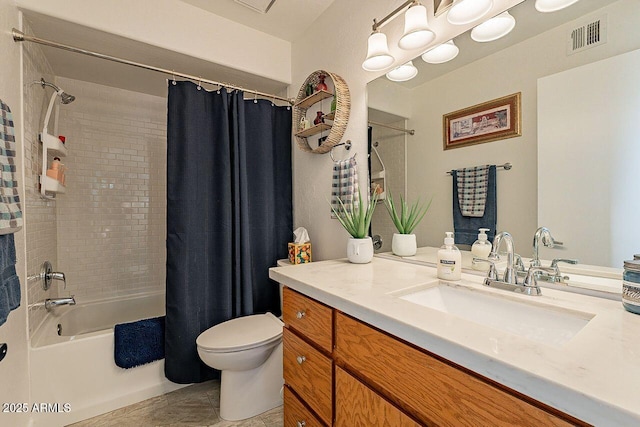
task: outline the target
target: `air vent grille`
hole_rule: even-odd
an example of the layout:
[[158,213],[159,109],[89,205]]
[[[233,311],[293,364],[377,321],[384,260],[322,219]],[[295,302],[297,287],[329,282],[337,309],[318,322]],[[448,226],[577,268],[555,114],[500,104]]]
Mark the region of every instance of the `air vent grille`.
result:
[[569,55],[573,54],[598,45],[606,43],[606,34],[607,24],[606,14],[601,17],[584,24],[574,27],[569,34],[567,49]]

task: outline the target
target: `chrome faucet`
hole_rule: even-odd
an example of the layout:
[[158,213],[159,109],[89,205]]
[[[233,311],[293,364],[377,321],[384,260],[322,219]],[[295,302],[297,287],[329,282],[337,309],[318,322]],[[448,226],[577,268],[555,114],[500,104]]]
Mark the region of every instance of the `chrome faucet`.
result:
[[75,305],[76,303],[74,296],[72,295],[71,297],[65,298],[51,298],[45,299],[44,304],[45,307],[47,311],[50,311],[55,307],[63,305]]
[[507,266],[504,272],[502,281],[509,284],[517,284],[517,279],[514,270],[514,248],[513,239],[509,232],[504,231],[497,234],[494,238],[491,252],[489,256],[489,260],[496,261],[500,259],[498,253],[502,241],[506,242],[507,256]]
[[539,255],[539,247],[541,243],[546,247],[551,248],[558,246],[562,246],[563,243],[555,240],[552,236],[548,228],[544,227],[539,227],[534,235],[533,242],[533,258],[531,261],[530,266],[537,267],[541,266]]
[[[474,261],[490,263],[490,267],[483,284],[490,287],[522,293],[528,295],[541,295],[541,291],[537,283],[536,272],[543,271],[551,271],[551,267],[530,267],[525,279],[523,283],[518,283],[516,268],[517,264],[514,260],[518,258],[514,251],[514,245],[512,236],[507,232],[499,232],[494,238],[491,252],[487,260],[483,260],[475,257]],[[500,259],[498,252],[503,241],[505,242],[507,251],[507,265],[501,281],[495,266],[496,261]]]

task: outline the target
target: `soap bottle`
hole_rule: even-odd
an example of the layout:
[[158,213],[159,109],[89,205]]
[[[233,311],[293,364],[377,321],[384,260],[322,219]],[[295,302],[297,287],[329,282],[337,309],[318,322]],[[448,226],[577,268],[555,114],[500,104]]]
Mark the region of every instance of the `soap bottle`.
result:
[[461,254],[458,248],[454,244],[453,232],[445,232],[446,236],[444,240],[444,245],[438,250],[437,257],[437,277],[444,280],[460,280],[461,276]]
[[[486,233],[490,230],[486,228],[480,228],[479,231],[478,238],[473,244],[471,250],[474,258],[478,258],[487,260],[490,253],[492,249],[492,245],[489,241]],[[475,270],[488,271],[490,267],[490,264],[485,262],[478,262],[472,261],[472,268]]]

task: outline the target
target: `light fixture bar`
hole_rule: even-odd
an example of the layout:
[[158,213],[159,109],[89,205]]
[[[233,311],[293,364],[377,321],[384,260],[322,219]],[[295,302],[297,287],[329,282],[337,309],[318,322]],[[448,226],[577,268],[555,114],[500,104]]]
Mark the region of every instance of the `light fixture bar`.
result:
[[375,18],[373,19],[374,23],[372,26],[372,30],[375,32],[381,27],[388,21],[392,19],[406,7],[412,4],[417,4],[420,2],[417,0],[407,0],[401,5],[389,14],[383,18],[378,22]]

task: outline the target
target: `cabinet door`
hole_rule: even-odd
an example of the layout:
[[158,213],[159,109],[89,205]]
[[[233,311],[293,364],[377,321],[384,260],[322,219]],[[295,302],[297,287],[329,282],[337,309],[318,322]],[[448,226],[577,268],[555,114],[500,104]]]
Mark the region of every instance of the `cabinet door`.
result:
[[463,426],[475,427],[481,425],[510,427],[515,426],[566,426],[573,425],[549,412],[561,413],[550,408],[538,407],[512,394],[437,358],[341,313],[336,313],[335,331],[336,339],[334,355],[337,364],[348,366],[351,371],[356,372],[385,397],[424,424],[456,427]]
[[285,324],[310,340],[320,348],[328,353],[332,352],[332,309],[322,304],[292,290],[286,287],[283,291],[283,320]]
[[283,332],[284,352],[284,380],[318,415],[327,425],[331,425],[332,415],[332,374],[333,364],[331,360],[300,338],[296,334],[285,328]]
[[284,387],[284,427],[324,427],[325,425],[318,419],[313,414],[295,395],[288,387]]
[[405,414],[341,368],[336,367],[335,376],[335,406],[336,414],[335,427],[372,426],[407,427],[417,427],[421,426]]

